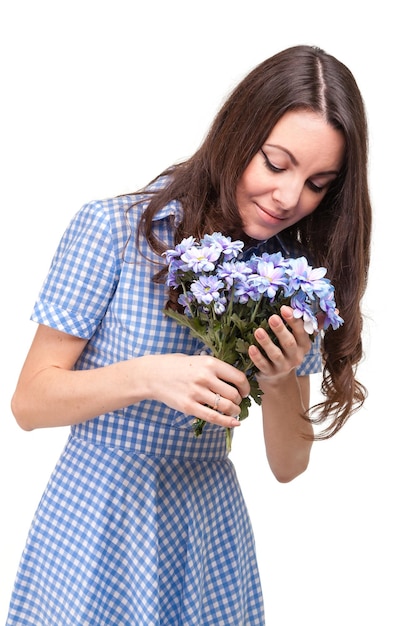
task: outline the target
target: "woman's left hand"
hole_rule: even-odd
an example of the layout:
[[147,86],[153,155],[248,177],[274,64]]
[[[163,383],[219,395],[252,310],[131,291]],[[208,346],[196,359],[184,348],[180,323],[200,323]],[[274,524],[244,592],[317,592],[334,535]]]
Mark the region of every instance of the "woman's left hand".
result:
[[295,319],[291,306],[281,306],[281,314],[285,321],[292,330],[289,330],[279,315],[272,315],[267,322],[278,340],[278,346],[273,342],[264,329],[258,328],[255,332],[255,337],[263,351],[254,345],[249,347],[249,355],[253,363],[259,370],[258,379],[260,383],[264,380],[285,376],[292,370],[299,367],[303,361],[306,354],[310,351],[312,343],[309,335],[304,329],[303,319]]

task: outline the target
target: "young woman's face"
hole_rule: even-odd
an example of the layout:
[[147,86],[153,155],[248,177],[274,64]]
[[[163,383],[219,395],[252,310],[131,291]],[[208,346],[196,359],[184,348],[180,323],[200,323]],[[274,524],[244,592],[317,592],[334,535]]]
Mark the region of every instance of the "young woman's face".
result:
[[343,134],[328,124],[319,114],[304,110],[288,111],[276,124],[261,149],[250,162],[238,183],[236,191],[236,201],[246,235],[257,240],[265,240],[294,224],[315,210],[325,195],[331,183],[336,177],[342,165],[345,146]]

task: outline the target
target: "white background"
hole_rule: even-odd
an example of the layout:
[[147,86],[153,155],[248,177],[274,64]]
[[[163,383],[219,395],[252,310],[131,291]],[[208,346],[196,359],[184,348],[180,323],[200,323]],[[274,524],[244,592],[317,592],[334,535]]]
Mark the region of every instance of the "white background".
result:
[[173,162],[194,153],[224,97],[254,65],[283,48],[300,43],[320,45],[348,65],[356,77],[367,106],[370,129],[370,179],[374,209],[373,254],[369,288],[364,304],[366,359],[360,367],[359,376],[369,389],[369,401],[332,441],[316,443],[308,472],[285,486],[274,481],[264,458],[259,414],[256,410],[235,435],[233,453],[255,529],[269,626],[316,624],[323,626],[416,625],[415,592],[416,535],[415,490],[416,407],[411,378],[416,341],[413,327],[415,299],[415,266],[411,262],[414,240],[409,216],[415,216],[416,151],[414,22],[408,0],[379,3],[369,10],[366,2],[212,0],[206,3],[184,0],[152,2],[77,0],[70,2],[18,0],[2,4],[0,20],[1,95],[0,246],[2,275],[1,279],[0,496],[0,623],[4,622],[17,565],[34,510],[67,436],[67,429],[20,432],[9,410],[10,397],[35,328],[28,317],[58,240],[71,217],[85,201],[135,190]]

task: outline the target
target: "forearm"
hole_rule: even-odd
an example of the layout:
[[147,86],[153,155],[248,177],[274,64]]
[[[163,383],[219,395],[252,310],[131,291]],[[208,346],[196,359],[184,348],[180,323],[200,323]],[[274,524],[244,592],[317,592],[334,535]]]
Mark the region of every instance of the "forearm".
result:
[[309,403],[309,377],[297,377],[294,369],[286,375],[278,378],[270,385],[264,381],[260,383],[264,393],[262,400],[263,423],[266,451],[269,464],[274,475],[281,482],[288,482],[303,472],[308,466],[313,434],[312,425],[301,416]]
[[150,395],[147,383],[150,369],[147,356],[121,362],[97,369],[73,371],[58,367],[50,366],[19,382],[12,400],[12,410],[20,426],[26,430],[45,427],[71,425],[83,422],[102,414],[117,410],[142,400]]

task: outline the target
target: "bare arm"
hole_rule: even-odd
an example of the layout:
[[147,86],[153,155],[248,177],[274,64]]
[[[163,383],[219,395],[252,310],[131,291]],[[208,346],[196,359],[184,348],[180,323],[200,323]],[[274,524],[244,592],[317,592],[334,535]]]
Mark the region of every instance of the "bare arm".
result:
[[302,321],[294,319],[290,307],[283,307],[282,312],[292,329],[292,333],[286,328],[279,316],[273,316],[269,322],[278,339],[280,347],[276,346],[269,338],[264,330],[258,329],[255,334],[256,338],[269,358],[265,358],[255,346],[250,346],[250,356],[259,369],[258,381],[263,392],[262,406],[265,442],[268,461],[274,476],[281,482],[288,482],[304,471],[308,466],[312,441],[313,430],[311,424],[300,416],[309,407],[310,397],[309,376],[297,377],[296,370],[311,347],[310,339],[304,330]]
[[[19,425],[26,430],[42,427],[71,425],[91,419],[101,414],[122,408],[146,399],[158,400],[175,409],[195,417],[224,426],[234,427],[240,425],[234,416],[239,415],[239,405],[243,396],[248,394],[249,386],[245,375],[232,366],[210,356],[192,356],[176,354],[144,356],[116,363],[96,369],[76,371],[72,369],[87,341],[41,325],[37,331],[23,367],[12,400],[12,410]],[[217,393],[222,397],[218,410],[212,409]]]

